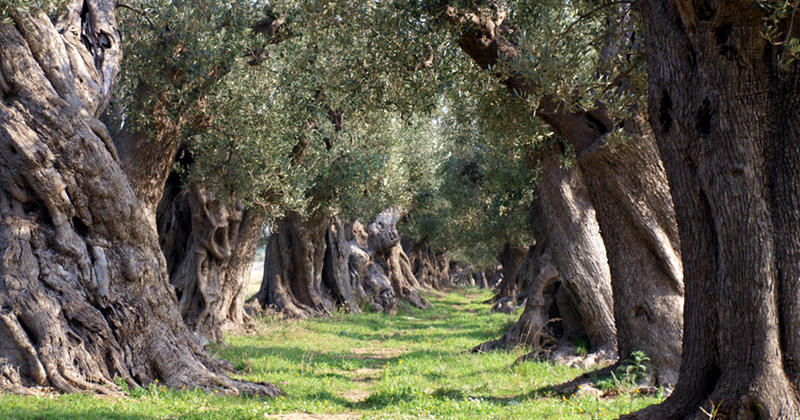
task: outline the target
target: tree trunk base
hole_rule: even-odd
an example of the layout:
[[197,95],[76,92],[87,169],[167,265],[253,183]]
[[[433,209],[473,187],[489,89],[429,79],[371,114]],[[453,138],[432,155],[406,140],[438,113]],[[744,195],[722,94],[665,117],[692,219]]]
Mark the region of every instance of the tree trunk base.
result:
[[743,371],[720,377],[713,387],[713,391],[704,398],[700,396],[685,392],[686,388],[679,388],[663,403],[651,406],[626,416],[622,416],[621,419],[706,419],[710,418],[731,419],[800,419],[800,406],[790,383],[779,368],[766,366],[765,369],[772,372],[760,373],[750,372],[751,380],[742,380],[742,376],[749,376]]

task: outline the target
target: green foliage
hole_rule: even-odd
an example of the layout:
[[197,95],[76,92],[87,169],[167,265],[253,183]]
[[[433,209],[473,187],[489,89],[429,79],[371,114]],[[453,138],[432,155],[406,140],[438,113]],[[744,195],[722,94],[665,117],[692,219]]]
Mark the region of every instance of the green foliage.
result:
[[589,353],[590,347],[590,341],[586,338],[582,338],[574,340],[573,344],[576,348],[576,354],[581,356],[585,356]]
[[780,47],[779,59],[778,63],[782,68],[787,69],[800,57],[800,39],[791,35],[796,32],[795,25],[800,24],[800,22],[795,22],[796,17],[800,3],[793,0],[772,0],[770,1],[763,0],[755,2],[765,14],[762,19],[763,25],[763,37],[774,46]]
[[[526,153],[555,140],[552,130],[534,115],[542,97],[555,97],[572,109],[593,107],[600,99],[621,116],[641,100],[644,77],[636,46],[627,45],[637,24],[627,4],[601,7],[590,1],[509,2],[507,19],[515,29],[508,36],[525,52],[509,64],[482,71],[461,50],[456,40],[464,29],[442,18],[443,3],[426,1],[370,2],[291,0],[244,2],[140,0],[127,7],[122,20],[126,51],[123,97],[129,124],[152,135],[179,135],[186,139],[193,163],[186,179],[196,179],[225,196],[235,196],[253,205],[267,206],[274,218],[289,210],[309,214],[322,209],[368,219],[390,203],[413,210],[404,230],[418,239],[428,237],[437,250],[447,250],[458,259],[485,267],[505,242],[524,246],[530,239],[528,216],[537,171],[528,168]],[[509,75],[524,76],[534,88],[522,101],[497,82]],[[277,33],[254,31],[252,25],[263,20],[282,23]],[[486,5],[470,2],[452,2],[453,7],[485,12]],[[625,90],[616,82],[619,73],[626,76]],[[461,173],[473,167],[480,179]]]
[[488,314],[486,305],[479,303],[491,295],[488,291],[466,289],[441,296],[427,296],[435,304],[433,309],[408,311],[395,316],[373,313],[359,315],[339,313],[330,318],[301,321],[287,321],[274,318],[257,318],[258,335],[226,336],[227,345],[216,349],[216,355],[231,361],[238,370],[236,376],[243,379],[276,383],[288,393],[285,398],[228,397],[192,389],[171,389],[157,383],[130,390],[130,397],[112,398],[81,394],[36,397],[0,395],[0,418],[30,419],[47,418],[72,419],[124,418],[261,419],[271,415],[319,416],[338,415],[369,419],[423,417],[462,419],[508,418],[575,419],[613,417],[659,402],[663,397],[625,394],[610,398],[579,396],[565,398],[547,391],[546,387],[567,381],[581,374],[582,370],[541,362],[513,363],[525,350],[501,351],[479,354],[465,351],[479,342],[496,337],[513,318],[504,314]]
[[626,392],[637,389],[642,381],[650,377],[653,372],[653,368],[651,360],[647,354],[641,350],[637,350],[632,352],[630,357],[620,362],[610,377],[598,378],[594,378],[593,382],[601,389],[615,389],[622,390]]
[[[530,224],[530,207],[533,200],[536,173],[529,168],[525,155],[526,151],[538,142],[549,141],[549,133],[542,129],[538,138],[529,139],[514,131],[537,132],[539,122],[528,117],[523,110],[505,105],[513,102],[501,97],[510,95],[495,84],[496,92],[467,98],[465,94],[444,107],[447,111],[439,121],[444,144],[450,147],[434,190],[421,190],[416,204],[406,223],[401,226],[403,232],[415,238],[426,238],[435,250],[446,250],[452,258],[481,267],[496,265],[495,257],[506,242],[519,246],[526,246],[531,239]],[[503,110],[508,124],[494,124],[500,120],[483,118],[489,110]],[[495,94],[500,100],[492,99]]]
[[0,0],[0,24],[8,24],[13,23],[12,14],[21,11],[41,11],[51,17],[56,16],[56,14],[64,9],[68,3],[68,0]]
[[[386,54],[393,48],[414,48],[427,54],[433,35],[420,28],[409,39],[383,33],[375,25],[395,25],[399,10],[360,3],[279,2],[269,6],[263,3],[181,2],[165,1],[126,13],[127,51],[125,105],[131,124],[158,136],[176,126],[187,140],[194,160],[191,176],[227,195],[235,195],[251,203],[270,206],[275,216],[288,209],[308,214],[320,208],[337,208],[350,213],[372,214],[383,205],[409,203],[414,190],[430,183],[430,176],[435,173],[438,148],[428,145],[438,101],[439,73],[418,70],[423,55],[400,57],[401,50]],[[249,28],[264,15],[286,20],[281,40],[257,35]],[[248,64],[258,50],[269,57],[258,65]],[[364,19],[346,20],[341,16],[360,16]],[[332,112],[343,116],[339,122],[332,118]]]

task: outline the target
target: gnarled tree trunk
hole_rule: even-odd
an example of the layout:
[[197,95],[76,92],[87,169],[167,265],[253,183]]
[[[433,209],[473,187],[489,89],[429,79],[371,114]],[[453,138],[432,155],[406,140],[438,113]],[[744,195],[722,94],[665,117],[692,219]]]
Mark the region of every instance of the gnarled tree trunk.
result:
[[189,327],[200,334],[216,342],[223,342],[222,332],[236,330],[242,327],[249,318],[244,311],[245,296],[250,272],[266,218],[265,212],[251,209],[244,210],[239,203],[223,203],[197,184],[192,184],[186,192],[178,182],[168,182],[167,190],[158,208],[158,224],[160,245],[165,255],[170,279],[177,295],[182,316]]
[[[779,64],[782,48],[764,39],[765,10],[748,1],[647,1],[641,3],[647,38],[650,119],[672,189],[680,234],[686,293],[681,371],[675,390],[663,404],[643,410],[636,417],[674,419],[705,417],[702,412],[715,412],[718,417],[744,419],[800,419],[800,367],[800,299],[800,189],[800,120],[796,118],[800,105],[800,70],[796,62],[783,69]],[[797,32],[787,17],[778,28]]]
[[555,292],[559,277],[558,271],[552,260],[552,256],[548,251],[544,241],[538,241],[531,254],[532,282],[526,298],[525,308],[518,321],[499,339],[485,342],[475,347],[473,351],[483,352],[501,348],[507,349],[520,345],[526,345],[538,350],[555,344],[548,333],[548,325],[551,321],[550,313],[554,302]]
[[549,244],[549,249],[562,280],[562,284],[572,299],[581,317],[593,351],[605,353],[604,358],[613,359],[616,352],[617,341],[614,321],[610,274],[605,249],[595,215],[595,211],[579,170],[575,167],[567,169],[562,166],[555,147],[542,152],[535,158],[542,167],[542,173],[537,184],[537,198],[534,202],[535,221],[540,225]]
[[337,305],[347,308],[350,312],[361,313],[358,303],[358,299],[366,298],[366,294],[363,289],[363,285],[359,284],[360,277],[351,274],[350,265],[350,259],[353,248],[348,238],[347,230],[348,226],[337,216],[333,216],[326,233],[326,247],[323,268],[323,282],[332,293]]
[[393,288],[384,270],[374,259],[368,251],[367,240],[368,236],[364,227],[360,222],[356,221],[346,227],[346,234],[350,247],[349,266],[350,278],[358,297],[362,302],[366,302],[376,312],[394,313],[398,302]]
[[428,244],[426,238],[404,249],[410,260],[415,277],[424,286],[437,290],[441,290],[448,281],[450,276],[449,265],[450,261],[447,255],[443,253],[436,253]]
[[359,301],[366,303],[376,311],[393,312],[399,302],[404,301],[422,309],[431,305],[418,293],[421,286],[412,272],[410,260],[403,251],[395,225],[400,213],[391,209],[381,213],[365,230],[360,223],[342,224],[337,217],[318,216],[305,220],[297,213],[291,212],[280,221],[267,246],[264,279],[257,298],[262,307],[271,307],[290,317],[304,317],[329,314],[336,304],[343,305],[353,312],[359,311]]
[[[527,250],[521,264],[513,271],[514,282],[506,281],[505,280],[498,285],[497,292],[493,298],[487,301],[487,303],[495,302],[489,312],[496,312],[511,313],[515,311],[525,304],[523,301],[526,295],[531,290],[524,290],[531,286],[532,281],[535,276],[536,264],[543,251],[544,247],[533,245]],[[498,260],[508,260],[510,245],[506,243],[504,250],[498,257]],[[500,257],[505,255],[505,259]]]
[[475,280],[473,274],[473,268],[471,265],[465,266],[461,266],[455,262],[451,262],[450,284],[454,286],[463,286],[470,287],[476,285]]
[[615,146],[604,145],[601,136],[591,143],[575,143],[578,164],[582,172],[597,213],[597,218],[608,254],[608,261],[611,274],[619,356],[621,360],[630,357],[632,351],[640,350],[646,352],[657,369],[656,378],[660,385],[673,385],[677,381],[680,362],[682,329],[683,281],[676,219],[669,187],[650,127],[641,118],[626,120],[625,129],[632,136],[625,142]]
[[400,211],[394,208],[390,208],[380,213],[367,227],[368,240],[367,242],[373,256],[378,263],[386,272],[395,294],[398,299],[409,303],[418,308],[425,308],[430,307],[430,303],[419,293],[421,287],[412,270],[410,262],[400,243],[400,237],[396,229],[396,225],[401,215]]
[[595,361],[610,361],[616,359],[616,329],[614,324],[610,276],[603,245],[593,208],[579,170],[575,167],[568,169],[563,168],[554,147],[531,156],[531,165],[542,165],[543,170],[537,185],[537,197],[533,204],[533,221],[537,239],[529,262],[532,280],[527,288],[525,308],[518,322],[500,339],[480,344],[475,350],[482,351],[524,344],[534,346],[534,354],[542,354],[542,348],[548,344],[543,339],[551,321],[551,308],[556,304],[556,284],[558,279],[580,317],[581,323],[592,348],[591,359]]
[[276,387],[234,381],[220,372],[224,364],[210,358],[195,342],[181,319],[152,223],[123,173],[107,129],[97,118],[107,105],[121,58],[120,39],[114,15],[114,2],[95,0],[74,0],[55,23],[42,12],[11,8],[14,24],[0,24],[0,154],[0,288],[0,387],[21,392],[38,385],[68,392],[84,390],[111,393],[119,391],[113,380],[117,376],[132,384],[147,384],[158,378],[167,386],[196,386],[231,393],[246,392],[274,395],[280,392]]
[[472,272],[474,284],[481,289],[485,289],[489,287],[488,279],[486,275],[486,270],[478,270]]
[[296,212],[289,212],[278,223],[269,240],[266,250],[264,275],[261,287],[256,297],[262,307],[271,307],[289,317],[302,318],[318,315],[328,315],[334,308],[334,303],[323,280],[323,270],[326,242],[326,234],[329,223],[329,216],[319,214],[307,219]]

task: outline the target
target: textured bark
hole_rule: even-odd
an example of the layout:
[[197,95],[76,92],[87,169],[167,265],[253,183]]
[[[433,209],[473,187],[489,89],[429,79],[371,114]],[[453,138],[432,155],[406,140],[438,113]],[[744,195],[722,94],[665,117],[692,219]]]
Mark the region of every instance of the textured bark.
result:
[[487,287],[491,287],[494,288],[498,286],[502,280],[502,271],[500,266],[496,266],[485,270],[484,271],[485,276],[487,280]]
[[410,259],[415,278],[424,286],[440,291],[449,280],[450,274],[449,268],[450,264],[449,257],[443,253],[437,253],[428,245],[427,240],[423,240],[408,247],[404,247],[404,249]]
[[357,220],[349,231],[356,234],[350,240],[350,254],[348,262],[351,280],[359,300],[366,303],[376,312],[394,313],[398,302],[393,288],[383,268],[375,261],[370,253],[366,251],[366,232],[361,224]]
[[[516,251],[510,251],[510,247],[507,243],[503,252],[498,256],[498,260],[506,260],[506,264],[509,268],[509,275],[513,275],[513,281],[503,281],[499,283],[496,295],[486,303],[494,303],[489,312],[496,312],[511,313],[516,311],[520,307],[525,305],[524,298],[530,292],[530,288],[536,275],[535,270],[539,269],[536,264],[544,251],[544,246],[531,246],[524,255],[521,264],[515,264],[518,261],[517,256],[522,249],[521,248]],[[513,263],[509,263],[509,254],[513,254]]]
[[701,410],[716,411],[718,418],[800,419],[800,405],[798,401],[800,346],[800,265],[800,125],[798,120],[800,75],[796,62],[783,71],[777,64],[780,47],[770,44],[763,36],[763,11],[748,1],[646,1],[641,4],[647,40],[650,119],[672,189],[680,235],[686,292],[682,357],[679,380],[672,395],[662,404],[640,411],[634,417],[671,419],[706,418]]
[[126,174],[136,196],[142,203],[152,224],[156,226],[157,210],[162,198],[171,169],[183,139],[180,127],[165,115],[167,107],[161,100],[157,100],[154,113],[154,118],[157,122],[156,133],[152,135],[132,132],[130,128],[121,126],[123,119],[123,115],[105,115],[103,119],[109,124],[113,141],[120,157],[120,165]]
[[605,249],[595,215],[595,211],[579,170],[575,167],[567,169],[562,166],[555,149],[551,148],[540,153],[536,158],[543,169],[537,185],[537,198],[534,202],[535,221],[542,223],[552,256],[562,280],[562,284],[572,299],[582,319],[593,350],[611,354],[616,352],[616,328],[614,322],[610,274]]
[[323,268],[323,282],[332,293],[337,305],[345,308],[354,313],[360,313],[361,311],[358,305],[358,299],[367,297],[359,281],[360,277],[351,275],[350,260],[352,249],[351,243],[347,237],[347,227],[338,217],[333,216],[326,233],[326,247]]
[[223,342],[222,332],[236,330],[245,325],[249,318],[244,311],[245,294],[249,275],[266,218],[265,212],[256,210],[246,210],[238,203],[224,203],[195,183],[185,192],[179,181],[169,183],[158,209],[159,240],[166,259],[168,272],[179,302],[181,313],[187,325],[198,333],[216,342]]
[[411,264],[400,243],[400,237],[396,229],[396,225],[401,215],[400,211],[394,208],[390,208],[380,213],[367,227],[368,243],[373,257],[376,261],[386,272],[393,289],[395,295],[399,300],[407,302],[418,308],[426,308],[432,305],[419,293],[421,287],[411,268]]
[[528,251],[527,249],[506,243],[502,251],[497,256],[497,260],[500,264],[502,268],[502,279],[498,285],[496,294],[488,303],[495,303],[505,298],[509,298],[515,302],[517,293],[519,290],[517,284],[517,275],[520,269],[525,262]]
[[450,285],[455,286],[471,287],[476,285],[475,280],[473,274],[473,268],[471,265],[467,266],[461,266],[453,262],[451,265],[451,273],[449,279]]
[[660,385],[673,385],[677,382],[680,363],[682,328],[683,282],[677,225],[668,183],[650,127],[642,119],[631,119],[625,122],[625,131],[632,136],[622,144],[612,146],[604,145],[600,136],[592,143],[575,143],[577,160],[592,199],[605,245],[611,274],[619,355],[620,359],[628,359],[633,351],[640,350],[648,354],[657,371],[656,378]]
[[234,381],[220,372],[226,364],[212,359],[195,343],[180,317],[155,232],[143,206],[136,196],[121,168],[107,128],[97,119],[108,103],[121,58],[120,41],[112,2],[75,0],[55,23],[43,13],[12,9],[14,24],[0,25],[0,71],[5,82],[0,106],[0,239],[0,387],[20,392],[39,385],[67,392],[86,390],[107,393],[120,392],[112,381],[117,376],[131,384],[146,384],[158,379],[168,386],[196,386],[235,394],[241,392],[275,395],[280,392],[275,386]]
[[295,318],[303,318],[318,315],[329,315],[335,304],[323,280],[323,268],[326,244],[326,233],[329,221],[329,217],[320,214],[306,220],[297,212],[290,212],[278,222],[275,230],[270,237],[266,250],[264,276],[257,298],[262,307],[271,307],[288,317]]
[[262,307],[271,307],[290,317],[304,317],[329,314],[338,304],[354,312],[360,312],[359,304],[366,304],[375,311],[392,313],[402,300],[422,309],[431,305],[419,293],[421,286],[412,271],[411,263],[402,248],[395,226],[400,213],[391,209],[380,214],[366,229],[360,223],[344,224],[336,217],[319,216],[305,221],[298,213],[290,213],[280,221],[267,246],[264,279],[257,298]]
[[553,346],[557,340],[549,330],[548,326],[552,319],[550,315],[554,300],[556,288],[559,278],[559,274],[552,260],[552,256],[546,249],[544,242],[540,242],[529,255],[533,256],[530,263],[533,273],[533,279],[526,298],[525,308],[518,321],[499,339],[486,342],[475,347],[473,351],[483,352],[501,348],[506,349],[521,345],[528,345],[537,351]]
[[[591,360],[613,360],[616,356],[616,331],[614,323],[610,277],[603,244],[590,198],[577,168],[564,169],[554,147],[530,156],[532,166],[541,166],[543,170],[537,185],[537,197],[533,204],[532,222],[537,242],[528,254],[524,272],[518,279],[527,299],[520,320],[499,339],[481,344],[474,350],[482,351],[524,344],[534,347],[534,355],[542,354],[541,350],[559,339],[549,331],[548,325],[552,319],[551,308],[555,305],[571,315],[573,312],[563,298],[560,306],[556,300],[557,283],[560,277],[561,285],[578,314],[583,328],[575,328],[575,318],[570,317],[562,328],[572,336],[579,333],[575,330],[582,329],[588,337],[592,348]],[[530,278],[530,283],[526,285],[525,278]]]
[[474,284],[481,289],[487,289],[489,286],[488,281],[485,270],[480,270],[478,271],[473,271],[472,276],[473,274]]

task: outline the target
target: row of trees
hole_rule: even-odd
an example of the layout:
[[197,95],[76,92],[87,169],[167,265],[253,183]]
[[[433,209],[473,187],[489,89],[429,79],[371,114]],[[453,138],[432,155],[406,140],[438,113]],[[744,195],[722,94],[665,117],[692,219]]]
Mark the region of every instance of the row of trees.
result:
[[[238,382],[224,375],[225,364],[206,355],[200,335],[219,340],[222,326],[244,322],[242,281],[268,213],[275,221],[261,302],[280,306],[282,283],[286,309],[320,313],[332,307],[321,287],[348,296],[324,270],[326,257],[341,262],[342,243],[359,241],[354,228],[331,217],[368,217],[394,203],[410,212],[404,230],[441,250],[444,237],[458,239],[450,254],[487,265],[488,256],[503,249],[507,293],[513,297],[518,271],[526,273],[527,302],[520,324],[542,325],[556,278],[597,353],[627,358],[635,349],[649,353],[661,384],[676,384],[668,401],[637,414],[643,418],[682,418],[706,409],[743,417],[790,418],[798,416],[797,309],[800,149],[796,119],[798,79],[792,5],[788,1],[668,2],[641,0],[637,3],[580,1],[506,2],[194,2],[168,1],[121,4],[104,0],[37,3],[4,1],[0,40],[0,214],[0,344],[0,384],[22,390],[37,386],[116,393],[115,377],[140,385],[158,378],[170,386],[193,385],[230,392],[279,394],[273,385]],[[401,215],[391,210],[378,217],[363,246],[375,264],[412,282],[394,227]],[[474,235],[491,237],[483,250],[466,252]],[[532,202],[534,242],[521,230]]]

